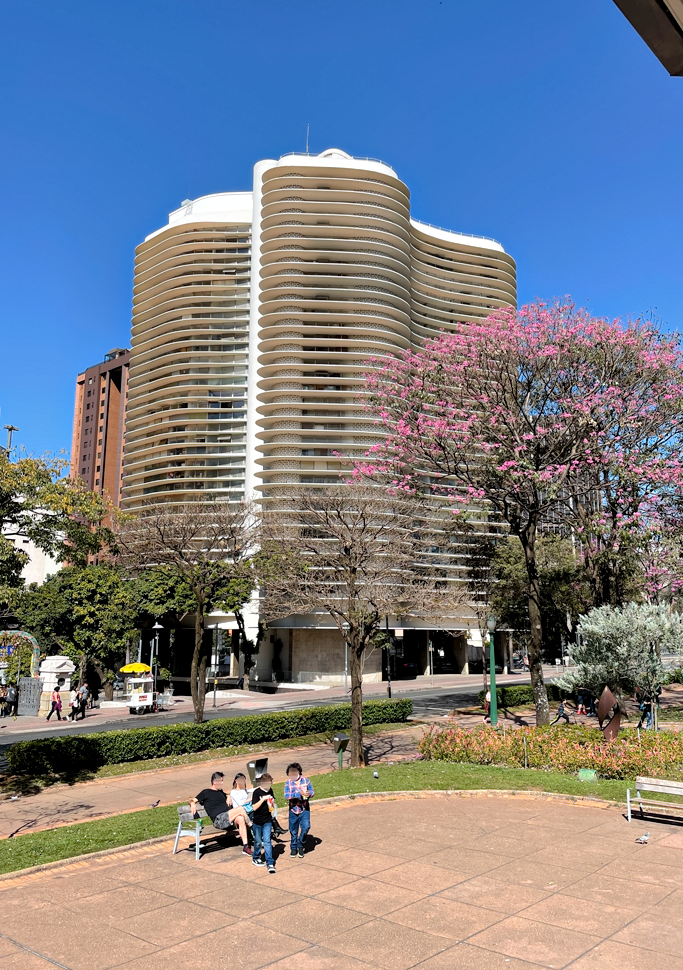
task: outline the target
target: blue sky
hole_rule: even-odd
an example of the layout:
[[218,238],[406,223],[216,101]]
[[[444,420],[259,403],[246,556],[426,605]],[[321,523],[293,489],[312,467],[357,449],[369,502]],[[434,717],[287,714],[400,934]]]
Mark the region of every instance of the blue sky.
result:
[[304,148],[307,121],[312,152],[334,146],[389,162],[411,189],[413,215],[439,226],[496,237],[518,262],[520,301],[569,294],[596,314],[623,317],[651,312],[672,329],[682,328],[683,308],[681,160],[683,156],[683,79],[671,79],[610,0],[240,0],[7,0],[0,7],[1,182],[4,194],[0,224],[0,320],[1,324],[0,423],[20,426],[16,440],[35,453],[69,449],[75,376],[113,347],[128,345],[134,247],[185,199],[217,191],[250,189],[253,162]]

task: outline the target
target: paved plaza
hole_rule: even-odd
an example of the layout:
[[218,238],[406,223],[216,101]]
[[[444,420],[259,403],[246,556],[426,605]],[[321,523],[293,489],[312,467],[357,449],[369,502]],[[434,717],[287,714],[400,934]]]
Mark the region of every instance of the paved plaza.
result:
[[[0,970],[106,970],[206,970],[231,966],[243,970],[406,970],[415,966],[428,970],[523,970],[538,966],[579,970],[683,970],[683,828],[674,824],[626,822],[618,809],[546,797],[425,794],[420,798],[399,797],[346,800],[315,806],[308,853],[303,860],[289,858],[287,845],[280,846],[275,875],[255,866],[234,846],[210,848],[197,864],[188,848],[173,858],[170,842],[119,851],[100,858],[67,863],[43,872],[0,880]],[[634,839],[649,828],[650,844],[637,846]]]

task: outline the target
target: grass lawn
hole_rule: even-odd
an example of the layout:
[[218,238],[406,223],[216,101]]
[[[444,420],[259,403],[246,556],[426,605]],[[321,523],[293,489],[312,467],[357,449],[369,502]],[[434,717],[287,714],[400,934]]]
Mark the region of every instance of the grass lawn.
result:
[[[449,789],[499,789],[534,790],[593,796],[624,802],[628,781],[600,780],[592,783],[580,782],[574,776],[516,768],[483,766],[440,762],[400,762],[393,765],[380,765],[365,769],[352,769],[315,776],[314,783],[317,798],[374,791]],[[9,872],[77,855],[130,844],[159,836],[172,835],[177,825],[177,813],[174,805],[161,808],[131,813],[100,821],[86,822],[42,832],[17,836],[13,839],[0,841],[0,872]],[[283,784],[274,786],[277,801],[282,802]],[[378,770],[379,779],[373,777],[373,770]]]

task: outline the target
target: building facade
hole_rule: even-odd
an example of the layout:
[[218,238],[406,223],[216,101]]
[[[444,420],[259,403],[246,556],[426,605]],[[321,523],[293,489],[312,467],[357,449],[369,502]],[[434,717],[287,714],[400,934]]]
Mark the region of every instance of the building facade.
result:
[[[484,318],[495,309],[516,305],[515,262],[495,240],[444,230],[419,222],[411,214],[409,189],[390,166],[332,149],[317,155],[293,154],[256,163],[252,192],[222,193],[183,203],[136,251],[133,323],[122,498],[123,509],[134,510],[149,501],[179,503],[199,494],[235,500],[246,494],[268,498],[271,489],[337,482],[344,457],[361,457],[382,433],[364,410],[365,376],[375,359],[422,345],[423,341],[458,323]],[[259,669],[267,677],[273,648],[292,679],[337,680],[343,670],[343,644],[335,628],[305,617],[280,622],[259,656]],[[428,645],[427,630],[406,630],[406,647],[414,638],[418,665],[424,668]],[[467,665],[467,619],[452,638],[459,668]],[[380,678],[379,665],[367,675]]]
[[116,348],[105,355],[104,360],[78,375],[76,385],[70,471],[71,476],[83,480],[90,489],[108,497],[116,505],[120,504],[125,417],[130,352],[126,349]]

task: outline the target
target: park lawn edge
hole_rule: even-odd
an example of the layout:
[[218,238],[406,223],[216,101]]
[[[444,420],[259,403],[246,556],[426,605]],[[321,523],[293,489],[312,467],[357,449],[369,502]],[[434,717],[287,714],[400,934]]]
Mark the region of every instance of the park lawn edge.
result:
[[[581,782],[574,776],[532,769],[487,766],[445,762],[406,761],[393,764],[376,764],[371,768],[351,769],[315,776],[314,784],[319,801],[324,799],[408,792],[468,791],[527,792],[552,796],[559,795],[575,799],[595,799],[615,805],[625,803],[626,788],[633,785],[633,780],[599,780],[595,782]],[[39,832],[22,834],[0,841],[0,881],[5,875],[68,859],[89,856],[128,846],[166,840],[175,833],[178,819],[176,804],[57,827]],[[283,782],[274,786],[276,798],[282,804]]]

